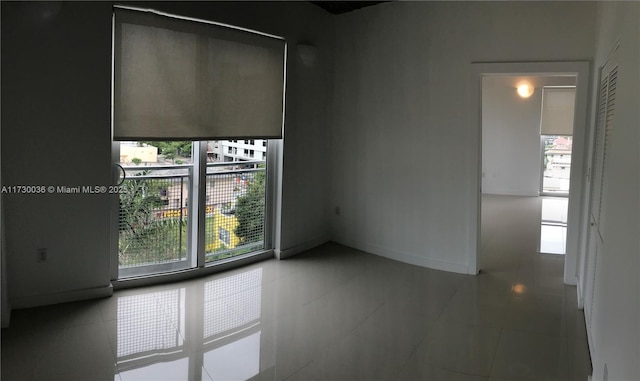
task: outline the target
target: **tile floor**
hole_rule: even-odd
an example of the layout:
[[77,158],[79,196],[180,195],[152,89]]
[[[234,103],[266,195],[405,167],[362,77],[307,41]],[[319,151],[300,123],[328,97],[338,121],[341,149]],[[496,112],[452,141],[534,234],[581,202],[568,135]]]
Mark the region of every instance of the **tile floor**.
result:
[[454,274],[404,264],[330,243],[285,261],[270,260],[213,276],[159,286],[118,291],[112,298],[13,311],[11,327],[2,331],[2,380],[160,381],[216,380],[503,380],[587,380],[590,366],[583,315],[576,305],[576,288],[562,284],[563,256],[536,254],[540,225],[540,199],[486,196],[483,202],[483,272],[477,276]]

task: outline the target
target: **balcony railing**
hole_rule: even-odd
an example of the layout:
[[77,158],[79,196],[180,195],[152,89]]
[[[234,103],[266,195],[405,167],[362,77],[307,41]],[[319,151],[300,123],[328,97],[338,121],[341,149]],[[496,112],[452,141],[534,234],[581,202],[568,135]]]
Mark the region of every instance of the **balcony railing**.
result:
[[187,255],[187,216],[186,205],[190,194],[191,166],[147,166],[145,167],[125,167],[126,175],[121,185],[119,223],[119,264],[120,268],[165,264],[185,260]]
[[[193,169],[192,165],[174,165],[170,166],[124,166],[126,176],[122,183],[123,191],[120,195],[119,240],[119,267],[122,273],[136,275],[188,267],[195,253],[196,244],[189,241],[190,233],[189,203],[196,201],[191,198]],[[264,248],[265,178],[265,166],[263,161],[212,163],[207,164],[204,221],[205,261],[211,262],[244,254]]]
[[241,255],[264,248],[265,185],[265,161],[244,161],[243,162],[211,163],[207,164],[206,199],[205,249],[206,253],[205,260],[209,262]]

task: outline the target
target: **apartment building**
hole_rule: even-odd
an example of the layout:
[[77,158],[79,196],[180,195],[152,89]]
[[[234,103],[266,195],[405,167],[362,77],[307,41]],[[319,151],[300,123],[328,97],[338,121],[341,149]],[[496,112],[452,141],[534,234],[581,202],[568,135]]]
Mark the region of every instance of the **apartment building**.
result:
[[261,139],[246,139],[244,140],[229,140],[208,142],[207,149],[207,156],[209,161],[217,161],[228,162],[241,161],[266,160],[267,140]]

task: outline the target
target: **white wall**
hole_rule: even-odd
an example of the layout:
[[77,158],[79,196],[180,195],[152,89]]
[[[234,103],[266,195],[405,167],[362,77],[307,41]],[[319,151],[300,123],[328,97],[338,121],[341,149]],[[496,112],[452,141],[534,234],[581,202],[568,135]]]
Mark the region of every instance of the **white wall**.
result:
[[[556,86],[575,85],[575,77],[540,77],[504,76],[487,76],[482,78],[482,192],[488,194],[524,196],[537,196],[540,190],[541,170],[540,123],[541,118],[542,90],[543,86]],[[522,98],[516,92],[516,85],[522,81],[526,81],[536,88],[534,92],[529,98]]]
[[[8,282],[6,260],[6,242],[5,235],[4,212],[4,197],[6,196],[0,194],[0,307],[1,305],[0,314],[0,324],[3,328],[8,326],[10,322],[10,317],[11,307],[9,302],[8,287],[7,289]],[[0,159],[1,157],[1,134],[0,136]],[[1,177],[0,178],[0,189],[3,185]]]
[[[44,4],[6,3],[2,2],[2,180],[4,185],[36,184],[69,185],[109,184],[111,176],[110,112],[111,64],[111,3],[63,2]],[[246,2],[156,3],[143,2],[140,6],[238,25],[286,37],[289,44],[283,186],[281,242],[283,250],[328,239],[327,191],[328,170],[324,163],[327,156],[326,118],[331,74],[326,63],[332,60],[331,16],[309,3],[250,3]],[[109,293],[110,281],[110,201],[106,197],[93,195],[5,195],[4,204],[9,299],[16,308]],[[311,42],[319,48],[317,66],[302,68],[292,47],[299,41]],[[49,261],[36,263],[36,249],[42,247],[49,249]],[[61,7],[50,17],[42,17],[42,10],[50,10],[57,5]],[[70,160],[64,152],[72,148],[76,154]]]
[[478,166],[478,127],[469,119],[478,106],[469,102],[467,73],[472,62],[498,62],[586,60],[593,56],[595,3],[487,2],[391,2],[345,14],[337,18],[337,31],[332,138],[332,204],[341,208],[341,214],[332,218],[332,237],[336,241],[388,257],[426,266],[465,273],[475,271],[477,193],[480,176]]
[[[6,4],[2,3],[2,176],[4,185],[85,185],[110,183],[110,48],[110,3],[95,3]],[[106,195],[18,195],[6,194],[4,200],[8,289],[11,304],[15,307],[31,303],[41,303],[43,294],[53,301],[58,301],[61,293],[82,290],[88,294],[109,292],[109,204]],[[49,260],[43,263],[36,262],[37,248],[47,248]],[[68,154],[69,149],[75,153],[71,159]]]
[[540,188],[540,170],[541,165],[540,150],[540,123],[542,92],[539,87],[528,99],[519,97],[511,84],[502,77],[483,77],[482,85],[482,192],[489,194],[514,195],[521,196],[538,196]]
[[[640,269],[640,243],[638,239],[640,228],[640,157],[638,148],[640,141],[639,127],[640,123],[640,2],[606,2],[598,4],[598,14],[595,63],[597,71],[594,78],[597,83],[599,69],[605,62],[609,54],[619,41],[619,68],[614,127],[607,164],[605,185],[606,191],[603,207],[607,216],[602,226],[604,243],[602,250],[598,255],[590,337],[594,380],[603,380],[605,363],[608,370],[608,380],[640,380]],[[580,279],[586,288],[591,286],[592,279]],[[585,301],[585,309],[590,306]]]

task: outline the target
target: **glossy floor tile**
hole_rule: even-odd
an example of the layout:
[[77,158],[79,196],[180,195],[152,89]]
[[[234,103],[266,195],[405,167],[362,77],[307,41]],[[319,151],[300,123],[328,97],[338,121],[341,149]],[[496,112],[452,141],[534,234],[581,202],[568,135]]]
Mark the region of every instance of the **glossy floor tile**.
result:
[[10,327],[2,330],[2,379],[11,381],[52,380],[112,381],[327,380],[585,380],[591,372],[583,314],[577,307],[575,287],[562,284],[563,256],[539,253],[541,199],[487,196],[483,198],[482,271],[477,277],[454,274],[404,264],[330,243],[284,261],[270,260],[207,277],[164,285],[117,291],[111,298],[13,311]]

